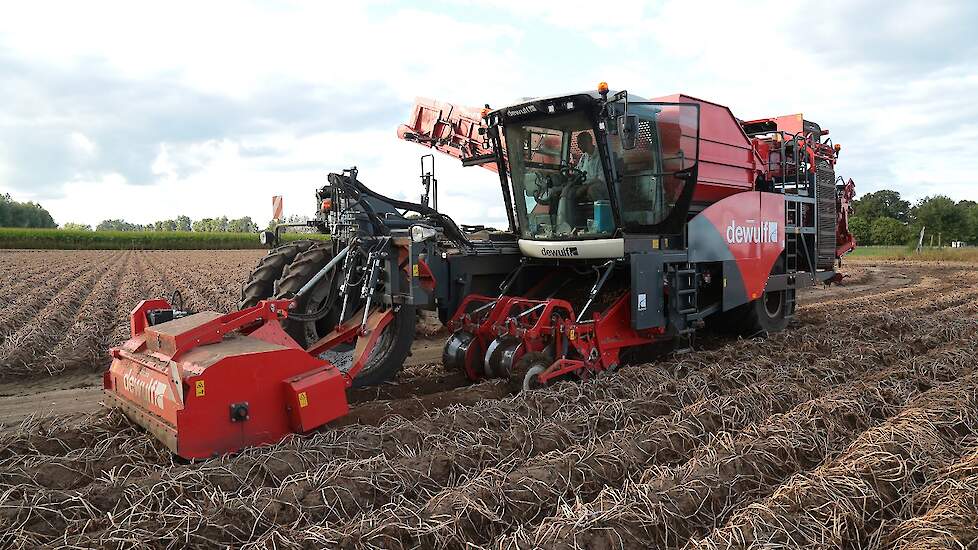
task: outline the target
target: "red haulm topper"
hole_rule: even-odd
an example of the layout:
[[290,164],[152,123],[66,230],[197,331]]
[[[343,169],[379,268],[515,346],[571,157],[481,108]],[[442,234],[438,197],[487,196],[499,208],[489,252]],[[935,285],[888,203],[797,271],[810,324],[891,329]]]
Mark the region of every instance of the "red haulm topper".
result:
[[288,300],[261,301],[257,306],[226,315],[206,311],[148,327],[147,312],[172,309],[166,300],[148,300],[140,303],[131,313],[131,340],[110,351],[114,361],[102,380],[111,403],[166,444],[173,452],[185,458],[207,458],[253,446],[278,442],[290,433],[308,431],[347,413],[346,376],[332,365],[305,351],[282,330],[279,322],[287,316]]

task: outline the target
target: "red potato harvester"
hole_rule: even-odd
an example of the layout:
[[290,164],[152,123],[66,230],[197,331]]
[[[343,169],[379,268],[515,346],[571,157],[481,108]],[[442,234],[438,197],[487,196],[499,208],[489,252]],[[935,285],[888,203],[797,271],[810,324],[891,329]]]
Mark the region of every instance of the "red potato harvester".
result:
[[[855,185],[834,175],[840,149],[820,126],[799,114],[741,122],[724,106],[680,94],[649,100],[609,90],[603,83],[596,91],[536,99],[497,109],[471,109],[420,98],[398,136],[498,173],[507,229],[460,225],[437,209],[438,187],[432,154],[422,156],[422,195],[418,204],[378,194],[359,181],[357,168],[331,174],[316,194],[319,211],[307,222],[281,224],[260,236],[271,249],[244,283],[239,311],[225,315],[211,312],[189,313],[164,300],[142,301],[131,313],[131,339],[111,351],[113,362],[103,381],[109,400],[183,458],[206,458],[280,440],[288,434],[308,432],[348,413],[347,388],[383,383],[396,375],[410,352],[418,309],[435,310],[452,331],[443,351],[444,367],[464,372],[472,381],[501,377],[524,389],[540,388],[560,379],[586,379],[641,360],[664,345],[682,347],[707,323],[750,334],[783,330],[794,313],[798,287],[838,281],[835,262],[856,246],[846,222]],[[298,224],[329,235],[330,239],[280,242],[282,228]]]

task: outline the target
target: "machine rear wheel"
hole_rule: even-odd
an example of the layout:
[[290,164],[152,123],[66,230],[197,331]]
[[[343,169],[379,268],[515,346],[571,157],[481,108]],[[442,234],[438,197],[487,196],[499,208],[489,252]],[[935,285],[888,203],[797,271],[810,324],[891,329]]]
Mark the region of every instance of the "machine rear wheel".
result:
[[772,333],[784,330],[788,324],[788,308],[787,294],[789,290],[766,292],[758,299],[748,304],[749,308],[746,315],[745,330],[750,335],[761,333]]
[[[390,379],[401,369],[413,343],[416,317],[414,306],[401,305],[394,315],[394,319],[385,327],[367,361],[352,383],[354,387],[380,384]],[[342,301],[339,294],[339,286],[342,281],[342,273],[338,267],[320,281],[309,293],[296,300],[296,312],[310,314],[326,309],[326,315],[318,321],[302,321],[286,320],[282,327],[301,345],[306,348],[332,331],[341,321]],[[327,243],[317,243],[298,256],[288,265],[275,285],[275,296],[281,298],[292,297],[333,258],[332,247]],[[352,345],[325,351],[320,357],[331,362],[339,369],[345,371],[352,367],[353,357]],[[358,295],[356,301],[351,299],[345,315],[348,320],[360,307]]]
[[241,290],[241,297],[238,308],[243,309],[254,306],[260,301],[272,297],[275,283],[281,276],[284,270],[295,258],[298,254],[308,249],[315,243],[311,240],[298,240],[271,249],[259,262],[249,275],[248,279],[243,284]]

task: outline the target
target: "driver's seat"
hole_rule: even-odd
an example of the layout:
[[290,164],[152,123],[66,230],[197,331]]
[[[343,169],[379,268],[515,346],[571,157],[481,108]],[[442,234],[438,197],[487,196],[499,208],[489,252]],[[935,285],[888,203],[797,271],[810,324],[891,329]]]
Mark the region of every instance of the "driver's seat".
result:
[[581,187],[576,185],[564,189],[557,206],[557,213],[558,229],[562,224],[566,224],[572,228],[579,228],[586,229],[588,216],[593,212],[593,202],[585,198],[578,198],[573,196]]

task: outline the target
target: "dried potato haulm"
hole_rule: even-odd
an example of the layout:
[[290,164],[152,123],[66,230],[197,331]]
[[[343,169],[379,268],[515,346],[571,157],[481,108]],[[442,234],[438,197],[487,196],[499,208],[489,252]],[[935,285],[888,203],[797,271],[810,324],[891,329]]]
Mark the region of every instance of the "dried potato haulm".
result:
[[939,474],[942,465],[953,461],[957,449],[966,436],[974,437],[978,428],[978,374],[973,372],[962,378],[942,384],[926,392],[886,422],[863,433],[841,456],[810,472],[792,478],[767,499],[748,508],[733,518],[728,525],[695,544],[697,548],[723,548],[775,544],[793,544],[823,548],[864,547],[877,541],[879,530],[886,521],[898,518],[913,495]]
[[[607,490],[588,505],[569,510],[566,515],[545,521],[525,542],[528,547],[540,545],[571,548],[579,544],[593,544],[592,538],[604,542],[609,532],[646,542],[651,546],[679,546],[691,535],[720,521],[739,504],[768,494],[792,475],[813,467],[842,451],[852,440],[874,425],[877,419],[891,416],[926,399],[929,393],[919,394],[933,382],[931,376],[918,374],[918,365],[912,361],[872,376],[875,380],[857,380],[837,390],[735,435],[722,438],[702,448],[679,468],[654,468],[646,471],[638,481],[619,490]],[[960,367],[957,373],[940,373],[947,379],[969,371],[966,352],[978,351],[952,349],[929,355],[927,360],[952,362]]]
[[138,301],[148,297],[168,297],[176,289],[188,295],[187,305],[199,309],[233,310],[240,283],[261,251],[0,251],[0,344],[0,381],[11,381],[48,376],[66,371],[95,371],[105,369],[109,362],[106,349],[129,337],[129,312]]
[[916,548],[969,548],[978,544],[978,460],[978,446],[970,444],[965,456],[943,469],[935,479],[910,498],[908,513],[904,514],[904,519],[883,526],[881,539],[886,546],[900,550]]
[[[511,397],[503,383],[487,383],[461,388],[450,382],[425,382],[444,376],[438,367],[405,369],[403,384],[358,396],[348,424],[225,458],[194,463],[180,462],[115,412],[36,418],[0,435],[0,547],[209,548],[600,548],[776,546],[891,548],[967,547],[975,542],[978,381],[973,369],[978,321],[978,270],[968,265],[859,265],[850,286],[808,292],[792,330],[763,340],[704,339],[695,353],[669,357],[584,384],[567,383]],[[20,360],[15,372],[48,376],[41,359],[63,366],[65,373],[96,368],[87,353],[122,335],[131,301],[186,285],[185,299],[196,308],[233,309],[241,274],[252,267],[258,252],[80,252],[66,263],[50,252],[16,256],[52,273],[0,274],[6,286],[20,291],[0,324],[18,341],[45,345],[44,354],[7,347]],[[59,310],[49,296],[68,290],[76,295]],[[61,329],[58,335],[33,329],[42,320]],[[22,293],[28,289],[46,289],[47,295]],[[0,253],[4,267],[13,258]]]

